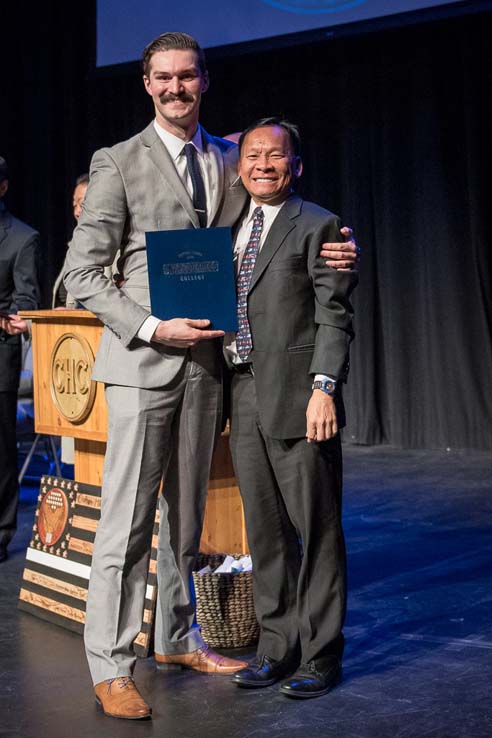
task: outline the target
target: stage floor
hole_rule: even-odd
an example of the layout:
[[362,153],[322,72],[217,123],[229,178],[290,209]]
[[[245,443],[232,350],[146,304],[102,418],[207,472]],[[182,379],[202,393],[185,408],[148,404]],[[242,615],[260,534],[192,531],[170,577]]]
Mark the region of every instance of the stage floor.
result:
[[81,637],[16,610],[16,602],[35,506],[26,493],[20,509],[19,532],[10,547],[10,560],[0,565],[0,735],[9,738],[128,738],[156,736],[167,738],[490,738],[492,731],[492,454],[476,452],[404,451],[386,447],[345,447],[345,521],[349,566],[349,594],[343,683],[330,694],[314,700],[292,701],[280,695],[275,686],[260,690],[240,690],[223,677],[206,676],[179,669],[156,673],[152,658],[139,662],[135,677],[154,710],[153,721],[137,723],[106,718],[95,708]]

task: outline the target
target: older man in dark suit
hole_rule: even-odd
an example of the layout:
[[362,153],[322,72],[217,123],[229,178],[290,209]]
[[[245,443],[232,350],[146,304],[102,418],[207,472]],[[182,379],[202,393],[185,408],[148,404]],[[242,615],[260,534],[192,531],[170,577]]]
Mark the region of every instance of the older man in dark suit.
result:
[[[6,161],[0,156],[0,471],[0,562],[7,558],[7,547],[16,529],[18,499],[16,425],[17,391],[19,382],[22,354],[20,333],[27,331],[27,323],[17,320],[16,311],[37,309],[39,305],[39,292],[36,255],[39,237],[37,232],[10,214],[2,201],[8,189],[8,174]],[[22,324],[18,334],[11,327]]]
[[246,130],[240,140],[239,174],[252,202],[237,232],[235,250],[238,263],[238,334],[226,341],[226,352],[233,366],[232,397],[231,450],[245,510],[248,537],[253,561],[255,606],[261,630],[257,660],[232,678],[240,687],[264,687],[288,676],[279,690],[290,697],[314,697],[327,693],[340,679],[346,597],[344,541],[341,518],[342,460],[339,430],[344,421],[341,386],[347,376],[349,345],[352,339],[352,310],[349,297],[357,282],[357,273],[326,268],[319,252],[322,242],[339,240],[339,220],[334,214],[303,200],[293,192],[293,184],[302,172],[297,128],[280,119],[264,119]]

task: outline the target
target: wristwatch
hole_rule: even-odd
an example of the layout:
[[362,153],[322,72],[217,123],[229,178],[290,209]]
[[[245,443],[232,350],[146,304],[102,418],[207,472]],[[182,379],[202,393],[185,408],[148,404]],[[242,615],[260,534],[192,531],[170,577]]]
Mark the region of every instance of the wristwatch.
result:
[[326,394],[330,395],[334,395],[336,390],[336,379],[329,377],[327,377],[321,380],[315,380],[312,385],[312,390],[319,389]]

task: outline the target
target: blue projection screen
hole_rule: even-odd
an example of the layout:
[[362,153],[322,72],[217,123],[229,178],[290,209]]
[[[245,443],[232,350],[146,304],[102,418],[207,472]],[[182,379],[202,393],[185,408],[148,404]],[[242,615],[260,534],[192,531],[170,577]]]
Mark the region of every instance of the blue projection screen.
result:
[[203,48],[207,48],[263,39],[283,35],[359,22],[412,11],[460,2],[460,0],[370,0],[180,0],[103,0],[98,0],[97,65],[102,66],[137,60],[146,44],[156,36],[166,31],[185,31],[197,38]]

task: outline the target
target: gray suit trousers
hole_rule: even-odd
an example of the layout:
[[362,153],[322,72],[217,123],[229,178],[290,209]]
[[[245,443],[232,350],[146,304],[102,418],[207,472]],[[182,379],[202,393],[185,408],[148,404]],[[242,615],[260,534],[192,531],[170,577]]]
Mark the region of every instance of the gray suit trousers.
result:
[[133,643],[142,621],[155,510],[161,478],[165,481],[160,501],[160,525],[157,562],[158,596],[156,613],[155,650],[166,654],[191,652],[203,644],[199,629],[194,620],[194,605],[189,583],[201,536],[211,459],[221,416],[221,381],[218,348],[214,342],[204,342],[189,350],[186,360],[174,380],[163,388],[151,389],[106,385],[106,396],[108,407],[108,443],[103,476],[101,519],[97,530],[88,596],[85,644],[91,675],[95,684],[107,679],[132,674],[135,664]]

